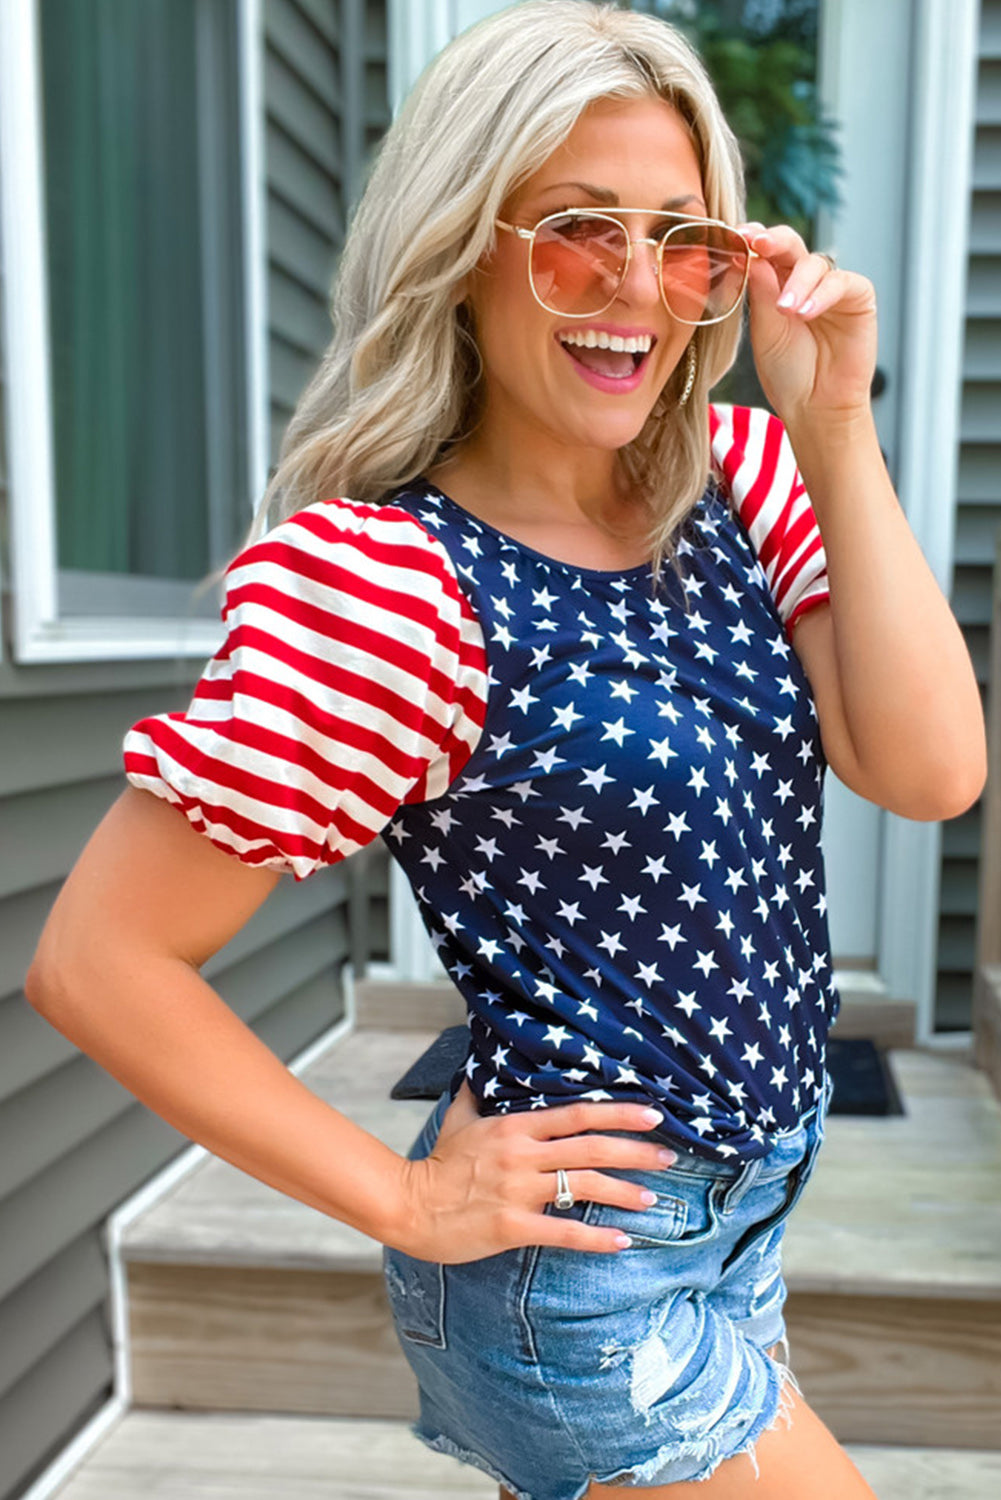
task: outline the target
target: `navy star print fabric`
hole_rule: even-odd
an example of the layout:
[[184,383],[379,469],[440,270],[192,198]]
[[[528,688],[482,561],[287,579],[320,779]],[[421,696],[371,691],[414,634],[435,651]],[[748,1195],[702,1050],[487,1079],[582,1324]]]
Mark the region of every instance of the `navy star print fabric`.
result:
[[466,1073],[484,1112],[532,1109],[582,1099],[655,1100],[666,1112],[665,1128],[694,1152],[717,1159],[764,1156],[771,1132],[789,1129],[822,1096],[826,1034],[836,1014],[820,835],[825,764],[812,695],[744,526],[712,482],[690,516],[679,548],[690,606],[668,568],[655,589],[649,566],[610,574],[549,560],[473,517],[424,480],[388,497],[444,545],[483,629],[489,667],[486,720],[476,749],[442,797],[401,807],[382,835],[411,882],[440,960],[468,1003],[472,1041]]

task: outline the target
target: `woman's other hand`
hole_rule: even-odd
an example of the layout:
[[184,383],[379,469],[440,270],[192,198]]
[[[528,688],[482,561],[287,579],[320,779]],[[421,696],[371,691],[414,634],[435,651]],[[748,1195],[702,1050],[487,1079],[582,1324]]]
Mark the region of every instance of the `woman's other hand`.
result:
[[788,427],[804,419],[853,420],[868,410],[877,349],[876,298],[873,284],[864,276],[832,267],[824,256],[809,251],[800,235],[786,224],[770,228],[752,222],[739,227],[755,251],[749,278],[750,333],[758,375],[769,403]]
[[427,1158],[408,1162],[405,1183],[407,1225],[398,1247],[417,1258],[448,1263],[471,1261],[520,1246],[538,1244],[601,1252],[620,1250],[629,1241],[615,1229],[591,1227],[574,1218],[543,1213],[554,1200],[557,1169],[564,1168],[577,1200],[603,1202],[636,1211],[649,1205],[641,1186],[606,1174],[600,1169],[667,1170],[676,1157],[654,1141],[583,1132],[652,1130],[662,1114],[635,1103],[585,1102],[501,1115],[480,1116],[466,1080],[444,1115],[436,1144]]

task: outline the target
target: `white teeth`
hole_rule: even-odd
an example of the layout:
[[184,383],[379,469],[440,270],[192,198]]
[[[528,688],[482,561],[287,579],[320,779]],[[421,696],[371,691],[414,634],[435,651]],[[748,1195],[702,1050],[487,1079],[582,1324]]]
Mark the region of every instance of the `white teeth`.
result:
[[562,343],[591,348],[604,348],[616,351],[632,353],[648,353],[654,340],[648,335],[626,338],[591,329],[564,334],[559,336]]

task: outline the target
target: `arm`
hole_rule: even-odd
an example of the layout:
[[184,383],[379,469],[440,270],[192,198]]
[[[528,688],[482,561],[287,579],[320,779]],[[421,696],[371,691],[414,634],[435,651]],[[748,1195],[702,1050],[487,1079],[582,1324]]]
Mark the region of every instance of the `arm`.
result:
[[527,1114],[479,1118],[462,1092],[449,1109],[432,1159],[410,1163],[308,1090],[202,980],[197,968],[243,926],[281,878],[275,871],[249,867],[196,832],[179,812],[148,792],[129,786],[96,829],[54,903],[26,980],[26,995],[35,1009],[154,1111],[192,1139],[259,1180],[380,1240],[422,1258],[457,1262],[536,1242],[609,1253],[621,1247],[616,1231],[543,1216],[557,1166],[574,1169],[578,1194],[638,1209],[640,1188],[592,1169],[601,1166],[664,1166],[655,1143],[582,1132],[644,1130],[661,1121],[636,1104],[583,1103]]
[[836,774],[853,790],[905,817],[930,820],[956,816],[977,800],[986,779],[986,734],[978,687],[961,631],[909,527],[886,472],[868,399],[876,348],[875,297],[870,283],[858,275],[831,270],[821,257],[809,255],[800,237],[786,227],[766,231],[753,225],[747,228],[759,258],[751,269],[751,332],[759,375],[769,399],[784,423],[822,532],[831,600],[801,615],[792,640],[814,690],[825,753]]
[[147,792],[128,787],[99,825],[55,901],[25,983],[28,1000],[45,1018],[161,1117],[220,1157],[283,1192],[387,1242],[402,1243],[409,1227],[399,1219],[405,1163],[398,1155],[310,1092],[225,1004],[197,970],[245,924],[282,877],[272,870],[252,869],[214,847],[174,809]]

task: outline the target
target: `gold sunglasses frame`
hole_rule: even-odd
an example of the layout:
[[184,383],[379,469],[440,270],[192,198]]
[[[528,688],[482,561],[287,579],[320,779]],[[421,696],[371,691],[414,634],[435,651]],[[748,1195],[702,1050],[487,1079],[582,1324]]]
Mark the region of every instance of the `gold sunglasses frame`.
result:
[[[635,244],[651,244],[656,250],[657,280],[661,299],[666,309],[675,320],[687,326],[697,327],[708,326],[725,321],[740,308],[748,280],[751,260],[757,256],[746,237],[731,226],[720,220],[640,208],[615,208],[614,213],[583,208],[558,210],[541,218],[532,230],[495,218],[494,224],[529,242],[528,274],[531,293],[542,309],[559,317],[583,319],[595,317],[612,305],[628,275]],[[584,217],[604,220],[616,225],[626,235],[627,251],[619,282],[611,298],[601,308],[584,313],[568,313],[549,307],[537,293],[532,270],[532,259],[536,235],[542,226],[550,221],[569,217]],[[694,321],[678,317],[668,303],[663,280],[663,248],[675,231],[692,225],[706,225],[725,229],[742,240],[747,250],[747,259],[740,291],[732,307],[725,313],[716,317]],[[619,222],[618,215],[638,213],[662,219],[674,219],[678,222],[661,237],[630,237],[625,225]]]

